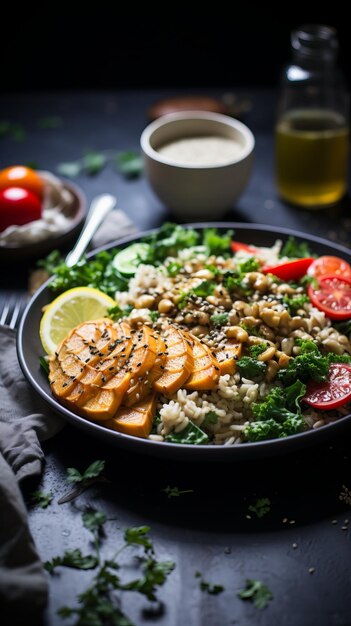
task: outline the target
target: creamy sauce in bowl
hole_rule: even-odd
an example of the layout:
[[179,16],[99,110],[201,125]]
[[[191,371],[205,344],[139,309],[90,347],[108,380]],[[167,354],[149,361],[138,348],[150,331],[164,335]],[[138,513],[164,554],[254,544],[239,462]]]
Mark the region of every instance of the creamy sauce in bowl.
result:
[[65,233],[71,226],[70,210],[74,202],[74,198],[71,192],[66,188],[60,180],[50,172],[40,171],[39,174],[44,182],[44,192],[42,214],[41,219],[30,222],[19,226],[15,225],[10,226],[0,233],[0,247],[4,247],[12,245],[20,245],[36,243]]
[[162,156],[176,164],[180,165],[201,166],[219,166],[236,160],[240,155],[243,150],[242,145],[233,139],[227,137],[217,136],[199,136],[195,137],[186,137],[174,140],[156,149]]

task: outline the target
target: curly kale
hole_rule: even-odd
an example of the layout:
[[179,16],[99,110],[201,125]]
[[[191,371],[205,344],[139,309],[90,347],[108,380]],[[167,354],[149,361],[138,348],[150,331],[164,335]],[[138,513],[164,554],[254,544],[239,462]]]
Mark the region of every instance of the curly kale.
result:
[[244,432],[245,437],[247,441],[259,441],[267,439],[285,437],[299,432],[303,429],[304,421],[301,412],[300,402],[306,392],[306,386],[301,381],[297,381],[288,388],[274,387],[267,396],[264,402],[253,404],[252,409],[255,420],[248,425]]

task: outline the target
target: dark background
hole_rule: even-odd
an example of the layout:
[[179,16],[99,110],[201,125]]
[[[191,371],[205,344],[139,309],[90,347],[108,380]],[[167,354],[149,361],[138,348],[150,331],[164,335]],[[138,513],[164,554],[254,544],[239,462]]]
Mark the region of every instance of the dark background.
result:
[[[202,5],[196,10],[169,3],[158,9],[149,4],[149,10],[138,9],[137,5],[121,10],[107,6],[106,1],[80,9],[52,3],[21,8],[17,5],[7,8],[8,16],[2,15],[2,25],[0,37],[1,87],[3,91],[14,91],[52,89],[105,89],[171,87],[273,86],[277,84],[280,72],[290,55],[290,31],[303,23],[325,23],[337,28],[340,44],[340,63],[348,76],[350,71],[351,45],[347,18],[333,15],[333,10],[297,15],[294,21],[276,21],[270,17],[266,5],[256,6],[252,3],[240,10],[236,4],[211,3],[209,11]],[[285,5],[284,13],[293,8]]]

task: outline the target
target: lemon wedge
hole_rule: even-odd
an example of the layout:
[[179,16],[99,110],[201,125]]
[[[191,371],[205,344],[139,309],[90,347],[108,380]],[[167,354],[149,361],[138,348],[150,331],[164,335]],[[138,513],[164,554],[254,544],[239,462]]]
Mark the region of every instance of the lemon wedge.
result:
[[44,349],[48,354],[52,354],[56,349],[59,344],[75,326],[85,321],[97,319],[107,315],[107,310],[117,304],[111,297],[96,289],[88,287],[77,287],[69,290],[60,295],[46,307],[40,325],[40,338]]

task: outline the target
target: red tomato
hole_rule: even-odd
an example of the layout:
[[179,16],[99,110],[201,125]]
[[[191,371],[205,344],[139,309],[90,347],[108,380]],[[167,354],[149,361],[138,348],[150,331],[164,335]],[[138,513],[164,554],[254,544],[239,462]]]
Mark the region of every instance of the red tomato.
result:
[[322,256],[319,258],[314,260],[308,269],[308,274],[318,279],[321,276],[329,274],[332,274],[340,276],[346,276],[351,277],[351,267],[349,263],[338,257],[332,256]]
[[306,273],[309,267],[314,260],[313,258],[308,257],[299,259],[286,262],[272,266],[264,266],[260,271],[265,274],[269,273],[274,275],[283,280],[298,280],[303,277]]
[[244,251],[254,255],[255,254],[257,254],[258,250],[256,247],[240,242],[233,241],[231,244],[231,247],[234,253],[235,252]]
[[41,202],[38,196],[32,192],[18,187],[12,187],[0,191],[0,232],[12,225],[22,225],[32,221],[40,219],[41,215]]
[[351,278],[334,275],[327,275],[319,278],[318,283],[318,287],[314,288],[311,283],[308,288],[308,294],[312,304],[327,315],[331,320],[341,320],[351,318]]
[[25,166],[13,166],[0,171],[0,190],[12,187],[22,188],[32,192],[42,198],[44,185],[43,181],[35,171]]
[[335,363],[330,365],[329,373],[325,382],[310,381],[307,385],[306,394],[302,400],[315,408],[326,410],[333,409],[345,404],[351,400],[351,366],[346,364],[339,363]]

